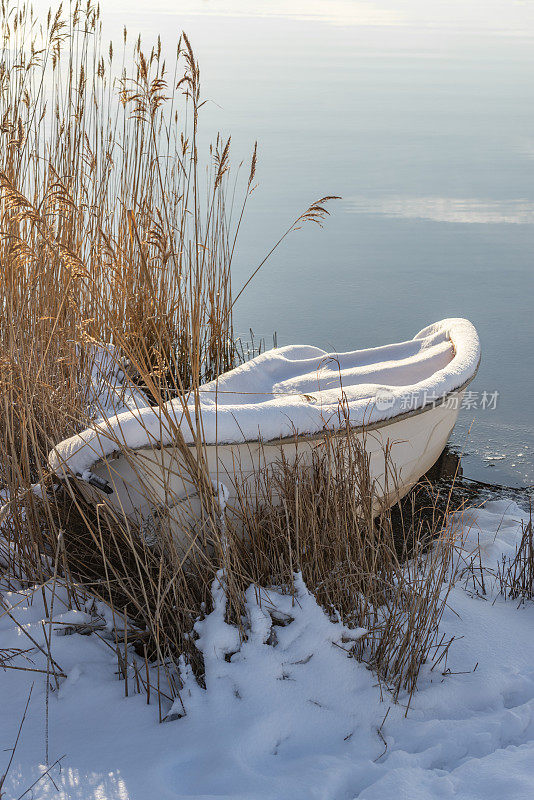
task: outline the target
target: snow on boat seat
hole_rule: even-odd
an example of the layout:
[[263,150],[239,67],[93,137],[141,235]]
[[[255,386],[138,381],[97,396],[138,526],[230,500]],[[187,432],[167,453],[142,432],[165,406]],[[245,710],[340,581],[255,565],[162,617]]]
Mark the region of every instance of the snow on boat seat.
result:
[[[352,425],[372,424],[406,413],[408,396],[410,410],[416,410],[466,385],[476,373],[480,357],[479,339],[474,326],[466,319],[446,319],[425,328],[409,341],[374,348],[342,353],[328,353],[316,347],[303,345],[286,346],[268,351],[200,388],[203,432],[206,444],[230,444],[256,440],[271,441],[297,434],[312,435],[339,425],[340,402],[343,398]],[[166,403],[163,410],[147,407],[130,410],[102,420],[96,425],[58,444],[50,453],[49,466],[60,477],[74,473],[83,477],[95,463],[119,450],[172,445],[179,425],[187,443],[192,443],[191,430],[184,417],[181,400],[175,399]],[[188,408],[194,419],[194,406],[192,397]]]

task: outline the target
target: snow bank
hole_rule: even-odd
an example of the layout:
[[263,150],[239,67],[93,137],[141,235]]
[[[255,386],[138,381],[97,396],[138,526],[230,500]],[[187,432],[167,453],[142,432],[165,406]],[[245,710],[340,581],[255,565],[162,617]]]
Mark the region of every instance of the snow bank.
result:
[[[406,397],[410,402],[409,409],[419,408],[446,395],[469,381],[476,372],[480,357],[479,340],[474,326],[465,319],[447,319],[423,329],[412,340],[380,347],[344,353],[328,353],[316,347],[302,345],[288,346],[266,352],[211,382],[201,386],[202,425],[207,444],[234,443],[261,438],[266,441],[299,433],[312,434],[339,424],[339,404],[344,395],[353,426],[368,424],[391,418],[406,410]],[[171,444],[179,426],[187,442],[192,442],[192,434],[185,420],[180,400],[167,402],[163,415],[150,408],[139,408],[109,417],[93,427],[59,444],[50,454],[49,464],[58,475],[67,472],[82,474],[97,461],[124,446],[132,449],[159,444]],[[194,418],[194,406],[191,400],[190,413]]]
[[[475,594],[469,582],[452,589],[441,629],[446,638],[455,637],[446,659],[435,668],[425,665],[407,714],[405,696],[396,706],[371,671],[348,655],[347,637],[359,635],[328,619],[299,579],[294,597],[269,588],[260,594],[251,587],[247,597],[246,639],[242,641],[224,618],[224,596],[219,585],[213,585],[215,611],[197,625],[198,643],[206,662],[206,690],[201,689],[184,667],[181,718],[159,726],[157,700],[147,706],[144,694],[124,698],[124,682],[118,680],[116,654],[97,636],[51,636],[52,655],[66,674],[58,690],[46,694],[46,674],[0,669],[0,776],[7,766],[32,682],[34,687],[28,713],[4,789],[5,797],[16,798],[45,772],[45,708],[48,712],[49,764],[64,755],[63,763],[37,785],[32,795],[40,800],[126,800],[304,800],[474,800],[531,799],[534,794],[534,603],[504,602],[487,576],[485,597]],[[491,569],[520,542],[523,511],[512,502],[500,501],[470,515],[466,555],[475,548],[481,549],[482,564]],[[39,644],[44,645],[44,605],[41,590],[5,591],[3,600],[12,615]],[[0,614],[0,636],[5,658],[9,648],[28,648],[32,644],[7,614]],[[10,658],[9,664],[47,670],[46,657],[36,649]],[[79,620],[65,608],[66,593],[57,592],[54,606],[55,628]],[[130,696],[135,690],[134,658],[142,675],[145,661],[130,650]],[[50,609],[52,585],[44,591]]]

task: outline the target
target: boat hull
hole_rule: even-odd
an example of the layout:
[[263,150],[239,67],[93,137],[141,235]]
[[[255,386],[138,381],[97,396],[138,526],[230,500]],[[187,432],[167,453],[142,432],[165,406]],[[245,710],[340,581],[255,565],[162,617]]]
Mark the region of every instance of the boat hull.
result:
[[[463,388],[450,394],[441,402],[362,429],[353,429],[351,433],[367,453],[370,477],[375,482],[376,508],[391,506],[406,494],[440,457],[455,424],[463,395]],[[179,448],[167,446],[162,448],[145,448],[117,454],[97,463],[91,470],[96,479],[107,483],[114,490],[104,499],[118,515],[137,521],[141,526],[149,527],[164,514],[179,538],[185,538],[184,531],[191,527],[200,510],[198,495],[183,463],[183,457]],[[261,469],[279,462],[282,457],[293,464],[298,457],[300,464],[311,462],[314,449],[325,445],[324,434],[310,437],[297,437],[269,442],[245,442],[238,444],[206,445],[205,455],[212,483],[216,485],[224,484],[225,504],[230,514],[238,501],[238,495],[255,500],[255,477]],[[104,494],[92,485],[82,481],[82,490],[90,502],[103,502]]]

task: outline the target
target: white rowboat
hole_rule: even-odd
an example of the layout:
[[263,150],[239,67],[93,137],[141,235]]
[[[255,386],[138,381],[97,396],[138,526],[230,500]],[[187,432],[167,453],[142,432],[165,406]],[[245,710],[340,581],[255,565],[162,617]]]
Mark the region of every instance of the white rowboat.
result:
[[[340,430],[340,408],[369,457],[370,472],[384,503],[391,504],[402,498],[438,459],[455,424],[465,388],[474,379],[480,360],[480,346],[475,327],[465,319],[448,319],[428,327],[407,342],[348,353],[330,354],[310,346],[290,346],[268,351],[202,387],[199,395],[205,457],[214,486],[227,486],[225,501],[230,507],[236,498],[236,484],[248,480],[258,468],[278,461],[282,454],[291,463],[298,457],[306,461],[328,431]],[[117,512],[147,524],[164,508],[182,529],[185,518],[196,514],[195,487],[183,462],[183,450],[176,446],[178,434],[194,451],[195,407],[191,398],[185,414],[183,401],[176,399],[159,408],[135,408],[109,418],[56,446],[49,456],[49,465],[59,478],[78,477],[88,498],[98,503],[105,499]],[[385,455],[387,449],[390,473],[395,476],[394,490],[387,489]]]

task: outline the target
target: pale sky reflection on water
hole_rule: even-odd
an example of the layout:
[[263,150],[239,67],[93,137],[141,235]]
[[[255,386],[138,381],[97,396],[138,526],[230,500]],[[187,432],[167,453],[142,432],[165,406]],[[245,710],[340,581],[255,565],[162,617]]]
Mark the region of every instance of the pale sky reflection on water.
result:
[[471,2],[467,0],[451,0],[445,3],[432,0],[391,0],[387,2],[374,2],[370,0],[185,0],[179,3],[174,0],[159,0],[149,4],[144,0],[114,0],[112,9],[118,13],[172,14],[241,17],[275,17],[305,21],[319,21],[337,25],[396,26],[415,28],[436,28],[459,31],[473,31],[479,35],[484,32],[499,35],[532,36],[534,23],[534,8],[530,0],[486,0],[482,2]]
[[379,214],[389,218],[429,220],[436,222],[467,224],[534,224],[534,204],[520,200],[495,201],[491,200],[484,201],[474,198],[432,197],[404,196],[400,195],[373,199],[367,196],[346,198],[347,208],[355,213]]

